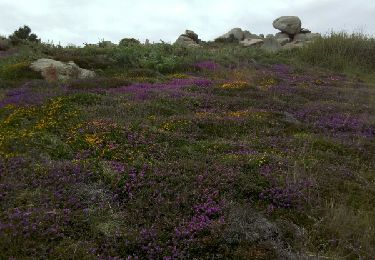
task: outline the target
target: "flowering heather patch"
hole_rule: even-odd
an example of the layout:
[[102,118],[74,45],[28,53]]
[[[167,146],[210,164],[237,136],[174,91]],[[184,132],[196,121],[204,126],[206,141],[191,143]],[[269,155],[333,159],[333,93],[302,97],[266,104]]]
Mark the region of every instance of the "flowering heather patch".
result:
[[306,107],[297,111],[295,114],[297,118],[304,121],[309,123],[313,126],[321,129],[325,129],[331,131],[335,133],[350,133],[355,134],[366,137],[370,137],[374,136],[375,127],[368,123],[368,115],[359,115],[355,116],[348,113],[339,113],[327,107],[326,108],[318,107]]
[[121,93],[128,93],[133,94],[136,100],[141,100],[150,99],[152,96],[152,94],[162,93],[166,93],[173,97],[181,97],[187,94],[182,90],[185,88],[190,86],[205,87],[210,87],[213,83],[210,79],[192,78],[180,78],[178,79],[174,79],[169,82],[165,83],[152,84],[150,83],[135,84],[125,87],[123,87],[111,90],[110,92]]
[[[98,73],[103,78],[70,82],[62,86],[24,85],[18,88],[1,90],[0,129],[0,259],[13,259],[147,259],[283,259],[304,257],[307,251],[326,256],[370,259],[375,253],[371,242],[375,236],[372,232],[375,189],[372,174],[375,168],[374,123],[371,115],[375,113],[371,98],[375,91],[364,83],[360,85],[347,78],[334,74],[296,70],[290,65],[279,64],[268,66],[239,61],[240,68],[230,69],[209,61],[198,62],[194,70],[166,70],[170,73],[191,71],[187,74],[162,75],[158,72],[139,69],[125,74],[133,77],[131,86],[112,75],[124,75],[123,68],[130,66],[124,53],[122,61]],[[332,213],[337,204],[346,210],[355,208],[362,215],[346,222],[346,216]],[[160,48],[184,53],[188,51],[161,44]],[[146,60],[152,46],[142,54]],[[107,53],[105,47],[92,52]],[[332,244],[332,237],[341,243]],[[226,60],[214,56],[212,60]]]
[[5,98],[2,100],[0,100],[0,108],[4,107],[8,105],[22,106],[29,105],[33,105],[40,104],[49,99],[57,95],[57,93],[55,94],[49,91],[45,91],[44,93],[39,91],[37,92],[34,91],[26,85],[15,89],[13,89],[9,91],[5,94]]
[[288,208],[297,207],[301,205],[304,201],[306,195],[306,191],[312,187],[312,183],[306,180],[296,183],[290,183],[287,187],[281,186],[277,186],[267,189],[260,194],[260,200],[264,200],[269,202],[271,208]]

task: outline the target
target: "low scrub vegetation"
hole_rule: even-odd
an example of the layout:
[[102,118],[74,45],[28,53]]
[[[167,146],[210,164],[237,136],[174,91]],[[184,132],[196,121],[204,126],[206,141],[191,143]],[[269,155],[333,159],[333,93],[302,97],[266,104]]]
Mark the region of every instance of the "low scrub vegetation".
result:
[[[64,47],[32,42],[20,44],[15,52],[0,55],[0,259],[7,259],[217,259],[303,259],[309,257],[332,259],[371,259],[375,254],[375,141],[375,88],[370,79],[375,67],[375,40],[356,34],[333,33],[299,50],[270,53],[251,48],[245,48],[226,43],[205,43],[202,48],[187,48],[161,43],[145,45],[126,38],[121,45],[87,45],[83,47]],[[96,71],[96,78],[50,83],[28,69],[30,62],[41,57],[74,62],[82,67]]]

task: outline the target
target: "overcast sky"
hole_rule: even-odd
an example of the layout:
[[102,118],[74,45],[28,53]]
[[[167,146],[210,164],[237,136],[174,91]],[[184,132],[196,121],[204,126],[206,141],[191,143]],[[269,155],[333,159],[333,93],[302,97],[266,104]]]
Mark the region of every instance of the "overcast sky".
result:
[[257,0],[136,0],[0,0],[0,35],[8,35],[22,25],[29,25],[33,31],[44,41],[51,41],[65,45],[70,43],[78,45],[85,43],[97,43],[100,39],[110,40],[116,43],[121,39],[133,37],[143,41],[147,38],[151,41],[157,42],[161,39],[167,42],[172,42],[187,29],[194,30],[202,40],[212,40],[234,27],[240,27],[256,34],[265,34],[278,32],[272,27],[272,21],[281,15],[297,15],[302,19],[302,28],[307,28],[315,32],[326,33],[331,30],[362,31],[368,34],[375,35],[375,0],[367,0]]

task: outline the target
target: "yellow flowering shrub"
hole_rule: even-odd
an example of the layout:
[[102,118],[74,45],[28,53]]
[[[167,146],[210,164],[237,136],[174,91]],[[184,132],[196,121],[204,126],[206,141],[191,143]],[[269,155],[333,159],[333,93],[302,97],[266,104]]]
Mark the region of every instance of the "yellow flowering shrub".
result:
[[263,78],[259,81],[258,86],[262,88],[269,88],[278,84],[278,80],[274,78],[270,77],[271,78]]
[[244,81],[234,81],[232,82],[223,84],[221,87],[221,88],[226,89],[242,89],[246,88],[250,86],[248,82]]

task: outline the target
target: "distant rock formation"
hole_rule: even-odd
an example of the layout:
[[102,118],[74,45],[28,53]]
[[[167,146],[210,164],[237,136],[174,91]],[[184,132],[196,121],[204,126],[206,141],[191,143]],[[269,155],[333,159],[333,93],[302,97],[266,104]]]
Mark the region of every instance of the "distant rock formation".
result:
[[309,43],[317,38],[322,36],[318,33],[313,33],[308,29],[302,28],[302,23],[299,17],[295,16],[282,16],[273,21],[273,27],[281,31],[281,32],[276,34],[275,37],[280,44],[282,49],[290,49],[303,47],[304,45]]
[[44,79],[48,81],[66,81],[72,79],[83,79],[95,77],[95,72],[89,70],[83,69],[78,66],[72,61],[66,63],[58,61],[51,59],[47,59],[39,59],[30,64],[30,68],[36,72],[40,72]]
[[[313,33],[308,29],[302,28],[302,24],[301,19],[297,16],[281,16],[273,21],[273,27],[281,31],[275,34],[269,34],[264,38],[264,34],[256,35],[247,30],[243,30],[237,27],[232,29],[226,33],[216,38],[214,42],[223,43],[237,43],[245,47],[258,47],[270,51],[277,51],[283,49],[288,50],[301,47],[322,36],[318,33]],[[184,34],[181,34],[175,43],[181,45],[189,47],[198,47],[200,42],[201,42],[196,33],[187,29]]]
[[187,47],[200,47],[199,43],[202,41],[198,38],[198,34],[191,30],[186,30],[184,34],[181,34],[174,44],[179,45],[181,45]]
[[240,42],[245,40],[246,39],[261,39],[263,38],[255,34],[253,34],[246,30],[244,31],[240,28],[233,28],[228,32],[221,36],[215,39],[216,42]]

